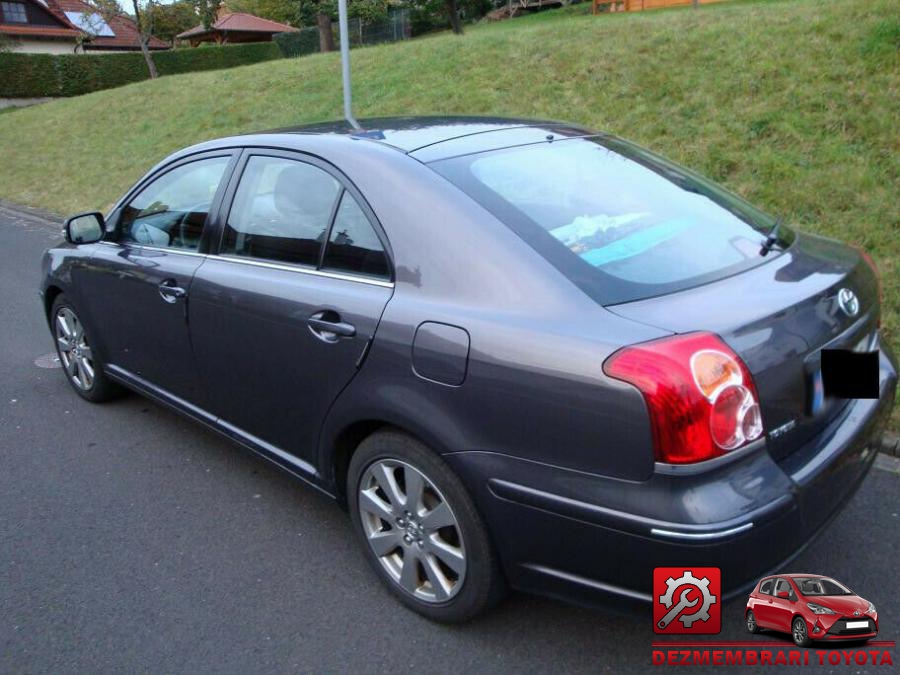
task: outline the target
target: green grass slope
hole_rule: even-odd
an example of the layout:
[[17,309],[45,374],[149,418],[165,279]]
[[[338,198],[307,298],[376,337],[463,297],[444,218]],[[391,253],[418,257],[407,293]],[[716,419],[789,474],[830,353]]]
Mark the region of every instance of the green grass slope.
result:
[[[864,246],[876,256],[885,285],[886,328],[896,348],[900,334],[900,202],[900,99],[900,4],[893,0],[781,0],[714,4],[696,11],[684,9],[591,17],[587,5],[469,29],[462,39],[449,35],[353,51],[357,116],[457,113],[549,117],[605,129],[636,141],[715,178],[752,201],[802,227]],[[340,117],[339,56],[327,54],[218,71],[168,77],[0,115],[0,197],[61,212],[105,208],[153,163],[184,145],[217,136]]]

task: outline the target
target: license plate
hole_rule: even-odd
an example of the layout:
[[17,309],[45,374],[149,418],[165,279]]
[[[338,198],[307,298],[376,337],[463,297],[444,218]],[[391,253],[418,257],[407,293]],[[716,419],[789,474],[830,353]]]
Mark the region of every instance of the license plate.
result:
[[868,621],[848,621],[846,624],[846,628],[849,629],[862,628],[866,628],[869,626]]
[[850,399],[877,399],[879,395],[879,351],[859,352],[836,349],[822,349],[821,354],[821,367],[820,371],[826,397]]

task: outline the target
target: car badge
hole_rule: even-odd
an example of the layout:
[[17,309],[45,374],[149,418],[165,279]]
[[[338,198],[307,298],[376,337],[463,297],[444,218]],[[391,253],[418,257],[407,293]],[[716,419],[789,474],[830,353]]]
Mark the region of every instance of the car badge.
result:
[[837,299],[838,305],[840,308],[847,316],[852,317],[856,316],[859,312],[859,301],[855,293],[848,288],[843,288],[838,292]]
[[857,610],[855,611],[854,612],[854,616],[860,616],[861,612]]

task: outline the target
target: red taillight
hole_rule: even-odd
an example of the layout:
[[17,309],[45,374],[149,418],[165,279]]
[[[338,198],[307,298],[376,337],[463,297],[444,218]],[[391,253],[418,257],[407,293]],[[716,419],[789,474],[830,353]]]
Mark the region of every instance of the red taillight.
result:
[[669,463],[693,463],[713,458],[740,447],[762,436],[763,429],[757,393],[751,374],[741,359],[716,335],[709,333],[693,333],[658,340],[624,348],[609,357],[603,367],[606,374],[634,385],[642,392],[649,411],[655,448],[658,461]]

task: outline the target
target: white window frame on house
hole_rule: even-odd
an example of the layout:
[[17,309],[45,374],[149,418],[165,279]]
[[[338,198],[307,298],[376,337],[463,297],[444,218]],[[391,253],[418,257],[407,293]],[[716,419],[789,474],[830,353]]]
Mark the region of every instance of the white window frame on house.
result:
[[0,3],[0,9],[2,7],[3,21],[7,23],[28,23],[26,7],[23,2],[4,1]]

